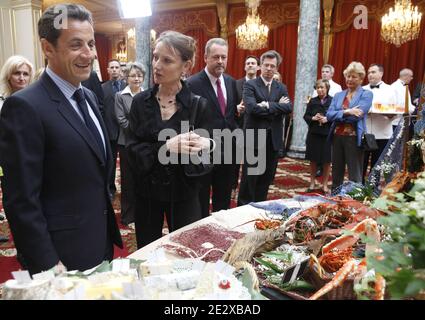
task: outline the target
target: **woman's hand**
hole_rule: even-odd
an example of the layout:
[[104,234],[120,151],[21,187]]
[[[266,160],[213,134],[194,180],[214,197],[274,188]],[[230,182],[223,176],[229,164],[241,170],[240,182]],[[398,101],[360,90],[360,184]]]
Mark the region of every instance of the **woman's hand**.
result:
[[209,147],[209,140],[205,138],[200,137],[200,136],[193,132],[187,132],[189,133],[180,134],[166,141],[166,145],[168,150],[173,153],[191,154],[195,154],[203,149],[203,145],[207,143],[203,140],[206,139],[208,142],[208,149]]

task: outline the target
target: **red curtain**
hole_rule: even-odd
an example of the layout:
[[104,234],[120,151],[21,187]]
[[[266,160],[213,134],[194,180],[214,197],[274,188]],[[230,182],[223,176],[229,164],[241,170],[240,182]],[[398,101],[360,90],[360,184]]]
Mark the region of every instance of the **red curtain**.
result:
[[279,70],[282,76],[282,80],[287,86],[290,97],[293,101],[295,89],[296,59],[298,32],[298,24],[286,24],[273,30],[269,31],[268,46],[264,49],[254,51],[242,50],[237,48],[236,40],[236,36],[234,35],[229,36],[228,40],[229,44],[229,58],[227,68],[227,73],[231,75],[236,79],[242,78],[245,74],[244,67],[245,58],[249,55],[254,55],[258,57],[267,50],[276,50],[282,55],[283,60]]
[[[368,20],[368,29],[363,29],[357,30],[352,26],[346,30],[339,32],[334,35],[333,44],[330,53],[329,63],[335,67],[335,71],[334,80],[345,87],[345,81],[343,75],[343,71],[351,61],[359,61],[365,66],[366,70],[371,63],[378,63],[384,65],[384,75],[383,80],[390,84],[398,78],[400,69],[409,68],[413,70],[414,74],[414,78],[409,89],[414,90],[417,82],[421,81],[425,70],[425,19],[422,19],[421,32],[418,40],[410,41],[398,48],[381,40],[380,35],[380,31],[381,25],[379,21],[373,20]],[[364,83],[368,83],[366,78]]]
[[210,37],[208,37],[204,30],[200,29],[193,29],[195,30],[190,30],[184,33],[187,35],[192,37],[196,40],[197,46],[195,61],[195,64],[192,70],[192,74],[194,74],[198,72],[204,68],[205,67],[204,56],[206,42],[208,41]]
[[111,58],[112,54],[111,41],[105,36],[101,34],[95,34],[96,47],[99,64],[102,77],[102,80],[105,81],[109,79],[107,71],[108,62]]

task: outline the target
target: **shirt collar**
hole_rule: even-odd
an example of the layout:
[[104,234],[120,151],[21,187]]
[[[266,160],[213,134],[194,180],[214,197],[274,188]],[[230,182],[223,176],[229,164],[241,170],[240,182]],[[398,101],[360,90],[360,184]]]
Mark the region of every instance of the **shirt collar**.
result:
[[218,79],[220,79],[221,84],[223,84],[224,80],[223,74],[221,74],[219,78],[218,78],[217,78],[208,72],[207,67],[204,68],[206,69],[204,69],[208,77],[211,82],[211,83],[216,84],[217,80]]
[[78,87],[76,87],[67,81],[63,79],[58,75],[48,66],[46,69],[47,73],[54,82],[59,88],[68,100],[71,100],[76,90],[82,88],[81,82]]
[[267,80],[266,82],[266,80],[262,75],[260,76],[263,81],[266,87],[269,83],[270,85],[273,81],[273,78],[272,80],[268,82]]
[[[129,94],[133,97],[137,94],[133,94],[131,90],[129,85],[127,85],[121,92],[122,96],[124,94]],[[140,88],[140,92],[144,91],[142,90],[144,89]]]

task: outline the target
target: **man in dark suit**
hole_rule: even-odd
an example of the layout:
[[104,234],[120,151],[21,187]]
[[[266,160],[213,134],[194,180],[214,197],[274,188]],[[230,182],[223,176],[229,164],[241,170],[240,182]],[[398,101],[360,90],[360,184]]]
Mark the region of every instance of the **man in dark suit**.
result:
[[81,82],[82,86],[86,87],[86,88],[91,90],[96,96],[98,100],[98,107],[103,117],[104,115],[104,104],[103,99],[104,101],[104,95],[101,82],[100,81],[96,71],[92,70],[88,79],[84,81]]
[[[261,57],[260,62],[261,76],[253,80],[250,80],[245,83],[243,94],[243,100],[245,104],[245,129],[255,131],[254,141],[246,141],[245,149],[250,148],[261,161],[266,161],[262,164],[265,169],[263,173],[259,172],[252,174],[249,168],[258,167],[259,164],[249,163],[247,156],[243,166],[242,176],[238,200],[238,205],[243,205],[253,202],[263,201],[266,200],[269,186],[273,181],[278,161],[278,152],[283,146],[282,136],[283,134],[283,115],[291,113],[292,105],[289,99],[287,89],[285,85],[273,79],[274,74],[277,70],[282,60],[280,54],[273,50],[265,52]],[[261,144],[259,138],[260,131],[266,135],[265,143]]]
[[[243,129],[244,123],[244,119],[245,107],[243,101],[243,87],[245,82],[256,78],[260,62],[256,56],[250,55],[245,58],[245,67],[244,67],[246,74],[243,78],[236,80],[236,88],[238,97],[237,101],[238,101],[236,118],[236,122],[239,128]],[[240,165],[236,163],[235,168],[235,173],[234,180],[232,186],[233,191],[236,191],[238,184]]]
[[108,133],[110,143],[113,157],[113,168],[110,183],[111,194],[112,196],[116,193],[115,178],[116,169],[117,151],[117,145],[119,134],[119,126],[115,111],[115,94],[126,87],[125,81],[120,79],[121,69],[120,62],[115,59],[111,59],[108,63],[108,68],[107,68],[110,80],[102,84],[104,100],[104,111],[103,116]]
[[[228,49],[228,44],[224,39],[218,38],[213,38],[208,41],[206,45],[204,59],[206,63],[205,69],[187,79],[187,84],[192,92],[205,98],[210,101],[213,108],[211,120],[211,129],[228,129],[233,130],[238,127],[235,121],[236,107],[238,103],[235,79],[224,73],[227,65]],[[235,168],[235,157],[232,157],[232,164],[225,164],[223,148],[219,148],[216,152],[221,152],[221,164],[214,164],[214,168],[212,172],[203,177],[203,185],[200,192],[200,199],[202,214],[206,218],[209,214],[210,192],[212,187],[212,200],[213,212],[230,208],[230,202],[232,185]],[[232,150],[235,155],[235,143],[233,143]]]
[[[109,196],[108,177],[112,168],[112,156],[105,126],[99,111],[96,96],[89,90],[81,86],[81,82],[89,77],[95,53],[93,22],[91,13],[81,6],[72,4],[60,4],[46,9],[38,23],[38,30],[43,52],[48,61],[48,66],[39,81],[11,96],[4,104],[0,119],[0,164],[3,169],[2,187],[5,212],[8,219],[17,250],[21,253],[26,268],[32,273],[50,269],[86,270],[113,258],[113,243],[122,247],[122,242]],[[66,27],[57,24],[59,20],[66,22]]]

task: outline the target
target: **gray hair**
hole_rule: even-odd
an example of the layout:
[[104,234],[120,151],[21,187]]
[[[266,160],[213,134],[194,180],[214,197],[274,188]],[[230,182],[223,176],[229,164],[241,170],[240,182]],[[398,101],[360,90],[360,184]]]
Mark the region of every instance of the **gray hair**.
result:
[[93,20],[91,12],[87,10],[84,6],[75,4],[57,4],[49,7],[44,11],[41,17],[38,22],[38,33],[40,39],[46,39],[50,43],[56,46],[58,38],[61,36],[62,28],[55,27],[57,17],[64,13],[66,14],[66,18],[70,20],[87,21],[93,26]]
[[132,69],[136,69],[142,73],[143,77],[145,77],[146,73],[146,69],[142,63],[138,62],[131,62],[127,63],[123,71],[126,77],[128,77]]
[[277,51],[273,50],[269,50],[262,54],[260,58],[261,63],[262,65],[264,61],[266,57],[267,58],[271,59],[276,58],[277,62],[277,66],[278,68],[282,61],[282,57]]
[[228,48],[228,42],[225,40],[221,38],[213,38],[208,40],[205,46],[205,55],[208,55],[212,46],[215,44],[220,46],[224,46]]
[[335,71],[335,69],[332,65],[328,64],[325,64],[322,66],[322,69],[325,68],[331,69],[330,70],[333,75]]
[[407,76],[405,75],[409,75],[413,76],[413,72],[412,70],[408,68],[405,68],[401,70],[399,74],[400,77]]
[[13,91],[9,81],[13,73],[19,68],[23,65],[27,65],[29,69],[30,73],[29,83],[31,83],[33,75],[34,68],[32,64],[29,60],[22,56],[18,55],[15,55],[8,58],[2,68],[0,72],[0,93],[5,98],[11,95]]

